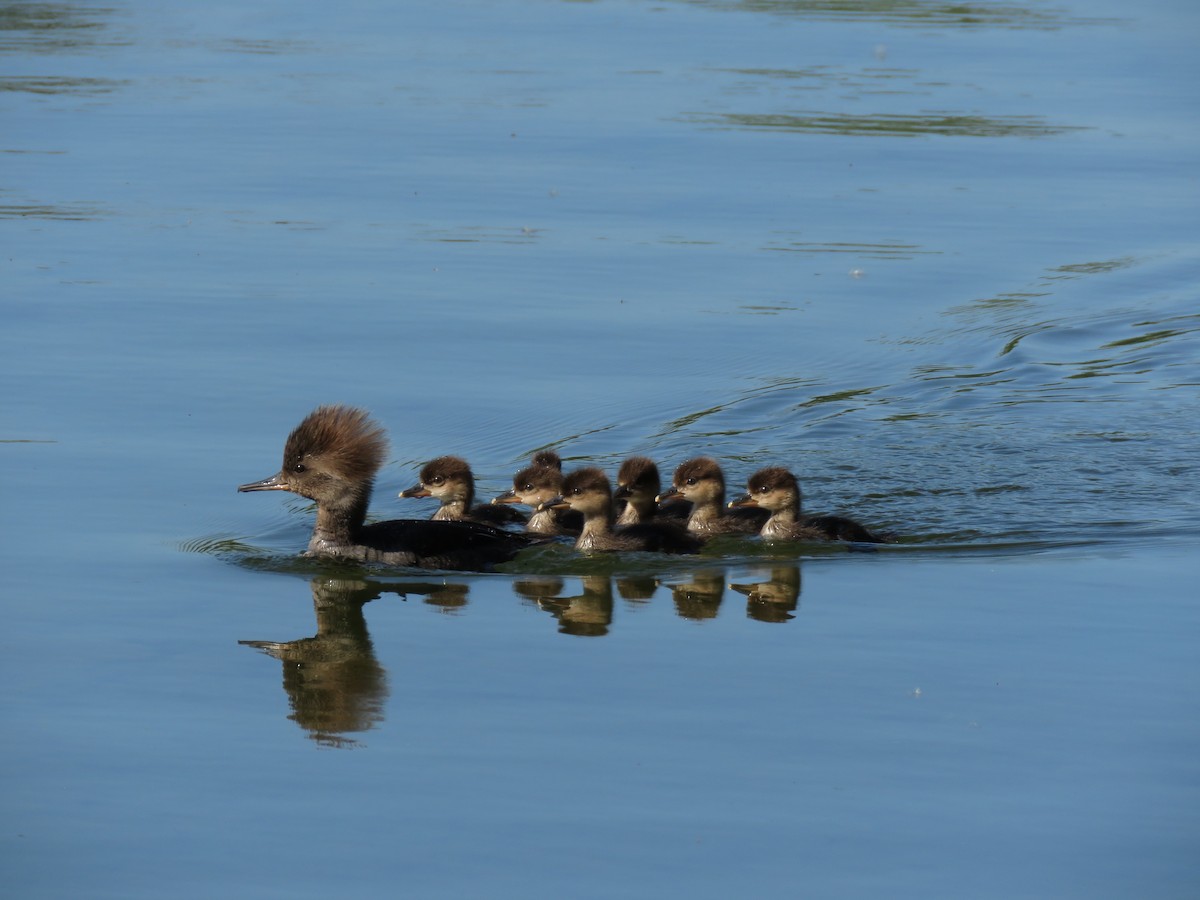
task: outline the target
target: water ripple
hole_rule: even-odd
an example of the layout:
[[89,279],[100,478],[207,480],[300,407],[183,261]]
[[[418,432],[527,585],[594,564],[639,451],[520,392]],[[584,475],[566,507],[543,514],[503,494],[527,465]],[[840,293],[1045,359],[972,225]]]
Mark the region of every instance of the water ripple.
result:
[[1200,535],[1200,511],[1191,499],[1197,467],[1193,449],[1200,441],[1200,323],[1189,274],[1147,301],[1127,300],[1155,276],[1145,266],[1124,258],[1053,268],[1035,289],[1012,292],[948,309],[944,327],[887,341],[901,351],[907,367],[865,372],[857,365],[824,365],[822,360],[805,359],[804,368],[824,373],[817,377],[781,372],[764,376],[732,397],[672,417],[654,437],[676,459],[704,451],[725,460],[730,484],[740,484],[756,467],[772,462],[790,466],[802,477],[810,509],[845,512],[929,546],[947,541],[994,546],[1008,542],[1107,541],[1185,532]]
[[990,116],[957,112],[909,114],[849,114],[829,112],[789,113],[694,113],[685,115],[685,120],[698,124],[729,129],[831,134],[858,136],[916,137],[927,136],[1044,138],[1074,131],[1085,130],[1086,126],[1054,124],[1037,115],[1008,115]]
[[974,30],[987,28],[1000,29],[1049,31],[1070,27],[1118,24],[1120,19],[1078,16],[1061,9],[1007,2],[993,3],[962,3],[937,0],[814,0],[683,0],[692,5],[741,12],[753,12],[814,20],[858,20],[900,27],[932,27]]

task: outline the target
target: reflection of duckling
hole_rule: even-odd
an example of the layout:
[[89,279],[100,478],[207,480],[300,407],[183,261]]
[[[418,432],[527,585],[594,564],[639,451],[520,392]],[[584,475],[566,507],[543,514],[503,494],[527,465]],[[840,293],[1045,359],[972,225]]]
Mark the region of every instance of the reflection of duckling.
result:
[[509,507],[486,504],[473,505],[475,490],[474,476],[468,462],[456,456],[442,456],[428,462],[420,472],[419,483],[399,494],[401,498],[436,497],[442,504],[432,516],[432,520],[447,521],[472,520],[498,526],[513,524],[525,525],[526,518],[517,511]]
[[783,467],[768,467],[755,472],[748,481],[748,493],[730,503],[730,507],[759,507],[768,511],[770,516],[761,529],[762,539],[773,541],[842,541],[880,543],[885,542],[885,538],[875,534],[859,523],[846,517],[830,515],[808,516],[801,515],[801,491],[796,477]]
[[660,581],[655,576],[624,576],[616,579],[616,589],[619,596],[630,604],[642,604],[650,600],[656,592]]
[[731,589],[743,594],[747,597],[747,614],[750,618],[769,623],[782,623],[794,618],[793,613],[798,607],[801,584],[801,576],[799,566],[792,565],[777,567],[770,570],[770,580],[745,584],[729,584]]
[[612,622],[614,606],[612,582],[608,576],[593,575],[582,577],[582,593],[578,596],[545,598],[539,604],[558,619],[560,633],[589,637],[606,635]]
[[725,510],[725,479],[719,463],[708,457],[700,457],[682,463],[675,471],[672,487],[658,496],[658,502],[680,497],[693,503],[687,526],[690,531],[704,535],[757,533],[768,517],[767,513],[757,510]]
[[436,583],[422,583],[406,582],[398,586],[399,592],[406,597],[411,594],[422,595],[424,603],[435,608],[440,612],[452,615],[469,604],[469,585],[444,582]]
[[656,499],[662,488],[658,467],[652,459],[642,456],[632,456],[623,462],[616,477],[617,486],[613,498],[626,503],[615,524],[620,526],[643,523],[662,515],[675,519],[687,519],[691,504],[682,501],[668,502],[660,511]]
[[588,467],[572,472],[563,479],[562,495],[544,503],[543,507],[553,508],[568,507],[581,513],[584,518],[583,530],[576,542],[576,548],[582,551],[647,551],[667,553],[694,553],[700,549],[700,541],[675,523],[654,521],[614,528],[613,496],[608,479],[599,468]]
[[525,576],[513,580],[512,587],[515,594],[525,602],[539,607],[543,600],[561,595],[565,582],[561,577],[553,576]]
[[492,499],[492,504],[520,504],[532,507],[534,511],[526,523],[526,530],[533,533],[552,535],[579,535],[583,520],[581,515],[568,509],[541,508],[542,504],[560,495],[562,484],[562,474],[560,468],[547,464],[538,464],[536,460],[551,457],[556,461],[558,456],[551,451],[545,451],[534,456],[535,463],[522,469],[514,476],[512,489]]
[[253,647],[283,662],[283,682],[292,711],[290,717],[320,743],[334,745],[353,743],[345,734],[367,731],[383,719],[385,701],[388,694],[386,672],[376,659],[363,614],[363,604],[381,595],[383,588],[360,581],[330,581],[315,579],[312,585],[318,632],[312,637],[286,642],[242,640],[239,644]]
[[536,542],[531,536],[507,532],[479,523],[460,521],[398,520],[364,524],[375,477],[388,446],[383,432],[362,410],[344,406],[322,406],[306,417],[287,438],[281,472],[267,479],[239,486],[238,491],[287,490],[317,502],[317,520],[306,554],[346,560],[439,569],[485,570],[511,559],[522,549]]
[[725,584],[725,572],[721,569],[696,571],[691,582],[670,586],[678,617],[697,621],[716,618],[723,599]]

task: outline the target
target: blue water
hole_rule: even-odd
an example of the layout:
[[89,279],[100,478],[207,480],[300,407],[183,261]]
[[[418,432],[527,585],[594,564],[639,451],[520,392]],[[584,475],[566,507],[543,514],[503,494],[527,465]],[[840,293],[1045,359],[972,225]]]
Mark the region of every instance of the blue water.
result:
[[[7,891],[17,897],[594,896],[1194,897],[1199,881],[1200,794],[1196,578],[1200,425],[1199,13],[1192,3],[775,3],[510,1],[442,4],[26,3],[0,5],[0,479],[6,611],[0,851]],[[428,458],[453,452],[471,459],[484,497],[501,492],[534,448],[555,446],[573,467],[648,453],[667,471],[691,455],[716,455],[736,487],[761,465],[786,464],[801,476],[808,509],[844,512],[902,537],[878,552],[767,550],[750,540],[719,543],[698,559],[584,559],[555,547],[489,576],[348,569],[300,559],[313,519],[305,500],[233,489],[277,471],[284,437],[309,410],[326,401],[363,405],[388,429],[393,444],[371,507],[376,517],[428,516],[429,505],[395,497]]]

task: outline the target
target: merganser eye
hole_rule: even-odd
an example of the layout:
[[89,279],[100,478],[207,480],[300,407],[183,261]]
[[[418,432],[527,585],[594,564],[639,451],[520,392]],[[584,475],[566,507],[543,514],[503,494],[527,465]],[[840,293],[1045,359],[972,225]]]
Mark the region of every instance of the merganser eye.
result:
[[697,480],[693,477],[689,477],[686,481],[687,486],[694,486]]
[[296,463],[292,470],[296,473],[302,473],[306,471],[306,467],[304,463]]

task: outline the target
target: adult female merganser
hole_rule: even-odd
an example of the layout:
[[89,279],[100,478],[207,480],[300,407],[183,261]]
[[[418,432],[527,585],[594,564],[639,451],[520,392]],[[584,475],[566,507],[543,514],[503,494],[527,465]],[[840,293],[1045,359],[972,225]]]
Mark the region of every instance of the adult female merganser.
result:
[[460,521],[397,520],[365,524],[365,519],[376,474],[384,459],[388,444],[383,430],[361,409],[339,405],[317,407],[291,433],[286,441],[281,472],[261,481],[239,486],[238,491],[286,490],[317,502],[317,520],[306,554],[345,560],[435,569],[486,570],[513,558],[520,550],[537,542],[533,536],[505,531],[474,522]]

